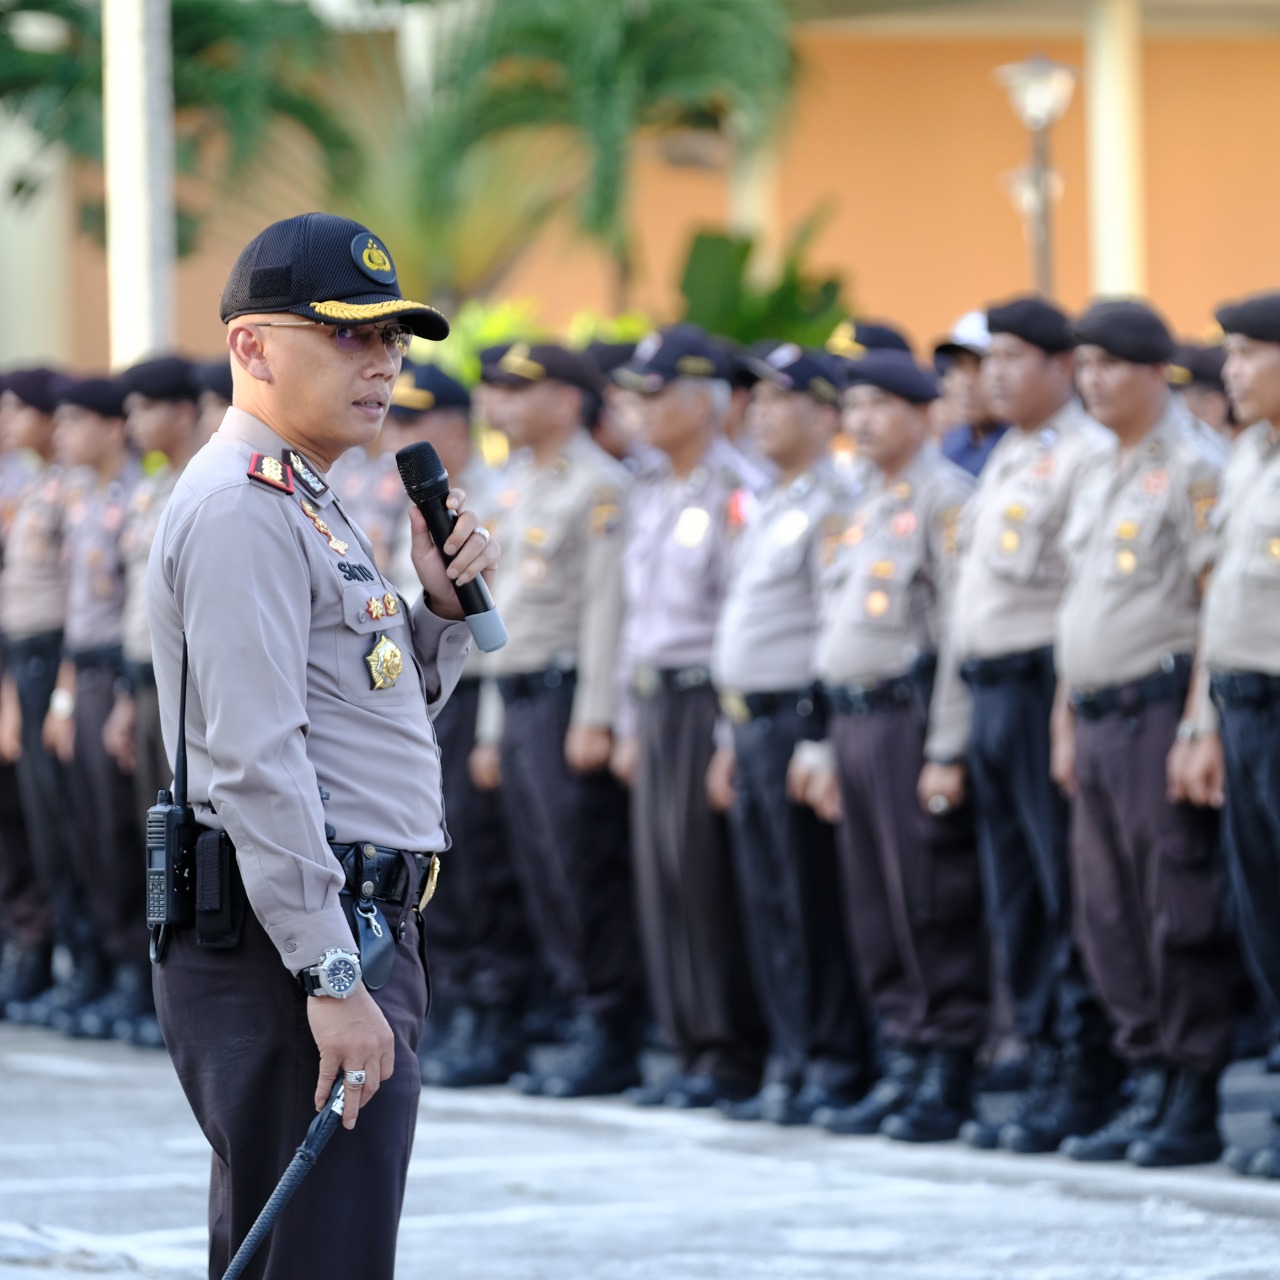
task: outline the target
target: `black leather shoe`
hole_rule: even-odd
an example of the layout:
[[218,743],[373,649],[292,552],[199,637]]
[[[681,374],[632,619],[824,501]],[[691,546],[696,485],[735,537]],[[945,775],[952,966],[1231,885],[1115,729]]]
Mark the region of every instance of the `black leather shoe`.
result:
[[[1041,1041],[1031,1043],[1026,1054],[1028,1083],[1020,1100],[1006,1123],[1015,1122],[1020,1123],[1025,1117],[1043,1110],[1049,1105],[1058,1069],[1058,1054],[1055,1046],[1047,1042]],[[958,1136],[967,1145],[978,1150],[996,1150],[1000,1145],[1000,1133],[1003,1126],[975,1117],[961,1124]]]
[[1175,1167],[1215,1162],[1222,1156],[1223,1145],[1217,1124],[1219,1072],[1198,1073],[1179,1067],[1171,1079],[1164,1114],[1158,1125],[1130,1146],[1126,1157],[1130,1163],[1143,1167]]
[[109,990],[97,1000],[88,1003],[76,1013],[65,1029],[75,1038],[106,1039],[116,1036],[118,1023],[126,1041],[130,1037],[134,1020],[154,1012],[149,965],[120,964],[115,969]]
[[508,1010],[501,1008],[481,1009],[464,1005],[455,1009],[440,1049],[421,1059],[422,1080],[426,1084],[446,1088],[468,1088],[506,1083],[526,1065],[526,1048],[519,1020]]
[[1236,1173],[1247,1176],[1251,1173],[1251,1166],[1256,1157],[1268,1149],[1249,1146],[1232,1145],[1227,1147],[1223,1154],[1223,1162]]
[[683,1075],[677,1074],[657,1082],[638,1085],[623,1091],[623,1098],[635,1106],[649,1108],[663,1106],[669,1094],[678,1091],[684,1080]]
[[664,1105],[681,1110],[710,1108],[722,1101],[729,1102],[742,1101],[751,1096],[748,1091],[728,1084],[710,1075],[691,1075],[683,1078],[681,1082],[669,1090],[663,1100]]
[[977,1092],[992,1093],[1016,1093],[1025,1091],[1031,1085],[1032,1059],[1030,1051],[1025,1051],[1018,1056],[990,1064],[984,1069],[976,1086]]
[[67,979],[54,984],[27,1001],[12,1001],[5,1008],[6,1019],[16,1023],[51,1027],[58,1030],[69,1030],[72,1021],[79,1010],[105,993],[108,985],[105,967],[96,953],[87,951],[76,957],[76,967]]
[[1270,1144],[1252,1153],[1247,1168],[1248,1175],[1280,1180],[1280,1134]]
[[1071,1159],[1083,1162],[1103,1162],[1123,1160],[1132,1144],[1155,1129],[1163,1115],[1169,1090],[1170,1072],[1162,1065],[1153,1065],[1135,1071],[1131,1077],[1132,1100],[1099,1129],[1090,1134],[1069,1136],[1062,1143],[1060,1150]]
[[851,1106],[859,1100],[861,1090],[844,1093],[814,1085],[806,1085],[785,1099],[766,1104],[764,1118],[773,1123],[783,1126],[794,1126],[812,1123],[815,1114],[822,1110],[838,1110]]
[[1267,1051],[1265,1061],[1265,1069],[1267,1073],[1274,1074],[1280,1073],[1280,1041],[1276,1041],[1270,1045]]
[[0,1018],[4,1017],[8,1005],[30,1001],[52,985],[53,979],[51,964],[52,950],[50,946],[34,947],[22,947],[10,941],[0,952]]
[[638,1045],[636,1036],[596,1018],[584,1017],[575,1021],[575,1039],[566,1053],[542,1078],[540,1092],[542,1096],[564,1098],[614,1095],[641,1084],[642,1078],[638,1063]]
[[930,1052],[918,1087],[905,1107],[899,1112],[886,1117],[879,1128],[881,1133],[894,1140],[916,1143],[947,1142],[957,1136],[961,1127],[972,1116],[973,1076],[974,1067],[972,1051],[967,1049],[939,1048]]
[[1020,1154],[1042,1154],[1057,1151],[1067,1137],[1092,1133],[1102,1127],[1116,1107],[1117,1064],[1107,1049],[1072,1044],[1062,1050],[1057,1077],[1044,1107],[1038,1110],[1024,1104],[1017,1117],[1001,1127],[998,1141],[1002,1148]]
[[907,1048],[892,1052],[887,1056],[884,1075],[858,1103],[839,1109],[822,1108],[813,1115],[812,1122],[832,1133],[842,1135],[868,1135],[877,1133],[886,1118],[904,1109],[919,1086],[924,1069],[925,1055],[921,1050]]

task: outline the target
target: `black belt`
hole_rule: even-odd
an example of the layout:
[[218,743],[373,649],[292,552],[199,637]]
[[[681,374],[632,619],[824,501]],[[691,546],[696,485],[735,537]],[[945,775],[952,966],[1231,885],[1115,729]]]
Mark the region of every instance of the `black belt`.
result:
[[108,645],[65,653],[66,657],[72,662],[77,670],[109,669],[117,672],[121,670],[123,660],[121,645]]
[[961,676],[969,685],[988,686],[1007,681],[1032,679],[1041,676],[1046,669],[1053,670],[1053,651],[1050,646],[1040,649],[1005,655],[993,658],[971,659],[963,663],[960,669]]
[[1247,672],[1213,673],[1210,678],[1210,690],[1215,701],[1222,705],[1230,707],[1267,707],[1280,701],[1280,676],[1263,673]]
[[122,680],[126,682],[130,692],[155,687],[155,677],[154,666],[150,663],[142,663],[125,660],[123,664]]
[[415,852],[408,854],[418,872],[412,883],[405,854],[401,851],[367,843],[340,844],[330,843],[330,848],[344,870],[346,885],[344,891],[356,897],[376,899],[401,906],[411,894],[416,903],[428,878],[433,855]]
[[641,697],[652,696],[662,690],[673,692],[682,692],[705,687],[711,683],[711,672],[709,666],[698,664],[677,668],[663,668],[646,665],[637,666],[632,677],[632,690]]
[[859,716],[866,716],[889,710],[898,709],[911,706],[918,684],[914,677],[907,675],[872,684],[848,684],[839,686],[823,685],[823,693],[831,713]]
[[1086,720],[1094,721],[1114,714],[1132,715],[1148,704],[1185,700],[1189,684],[1192,661],[1189,655],[1173,655],[1167,662],[1168,668],[1152,675],[1126,684],[1089,689],[1072,689],[1070,696],[1070,702],[1077,715]]
[[532,698],[559,688],[576,679],[576,670],[553,666],[537,672],[522,673],[497,677],[496,683],[505,702]]
[[734,724],[744,724],[756,719],[773,716],[783,711],[793,711],[803,718],[811,717],[819,708],[819,693],[813,686],[805,688],[781,691],[743,693],[735,690],[723,690],[719,696],[721,709]]
[[33,656],[45,657],[52,653],[61,656],[63,633],[57,630],[19,638],[6,638],[4,648],[9,655],[17,661]]

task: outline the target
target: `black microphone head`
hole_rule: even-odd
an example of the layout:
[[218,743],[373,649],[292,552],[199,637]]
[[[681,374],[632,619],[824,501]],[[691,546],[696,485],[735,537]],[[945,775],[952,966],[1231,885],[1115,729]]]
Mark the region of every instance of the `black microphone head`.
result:
[[396,461],[404,487],[411,496],[434,496],[436,492],[448,492],[449,476],[435,448],[428,442],[418,442],[406,446],[395,453]]

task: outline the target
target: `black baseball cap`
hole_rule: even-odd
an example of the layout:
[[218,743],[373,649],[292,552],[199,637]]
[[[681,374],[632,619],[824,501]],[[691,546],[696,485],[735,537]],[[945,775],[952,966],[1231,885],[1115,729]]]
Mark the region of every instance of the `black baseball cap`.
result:
[[1093,302],[1073,325],[1072,330],[1076,345],[1098,346],[1115,358],[1134,364],[1149,365],[1165,364],[1173,357],[1175,344],[1167,325],[1160,315],[1144,302],[1134,299],[1106,299]]
[[909,353],[889,349],[870,351],[859,360],[846,363],[845,386],[871,385],[916,405],[926,404],[938,398],[939,392],[937,378],[933,372],[920,366]]
[[471,396],[466,387],[434,364],[405,361],[391,396],[390,413],[393,418],[408,419],[436,410],[454,409],[469,412],[471,407]]
[[523,388],[545,381],[555,381],[589,392],[598,393],[602,385],[601,375],[593,360],[584,352],[573,351],[558,344],[517,342],[508,347],[495,361],[482,362],[481,379],[487,384],[511,388]]
[[613,372],[614,381],[626,389],[644,394],[655,394],[677,379],[685,377],[733,381],[734,365],[727,351],[695,324],[681,323],[658,330],[648,335],[639,343],[631,360]]
[[135,393],[150,400],[174,402],[197,402],[201,390],[194,365],[182,356],[170,355],[144,360],[130,367],[119,376],[127,394]]
[[766,357],[752,359],[752,366],[759,380],[767,381],[785,390],[809,395],[821,404],[836,405],[839,400],[839,388],[845,377],[835,357],[830,354],[785,341],[774,346]]
[[847,360],[858,360],[871,350],[895,350],[911,354],[911,345],[904,334],[894,325],[884,322],[857,321],[850,319],[839,324],[827,339],[825,345],[827,352]]
[[449,325],[443,314],[426,304],[403,299],[393,260],[384,243],[363,224],[350,219],[319,212],[300,215],[271,224],[249,243],[234,264],[221,298],[220,314],[224,323],[247,313],[289,313],[327,324],[363,324],[383,320],[398,320],[420,337],[439,341],[448,335]]
[[1280,291],[1256,294],[1236,302],[1224,304],[1217,309],[1215,317],[1225,333],[1235,333],[1261,342],[1280,343]]

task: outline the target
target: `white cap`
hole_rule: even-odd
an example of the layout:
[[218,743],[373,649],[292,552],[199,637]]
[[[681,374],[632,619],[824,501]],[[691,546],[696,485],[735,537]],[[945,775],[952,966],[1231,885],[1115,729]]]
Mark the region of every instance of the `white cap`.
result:
[[949,348],[960,348],[982,357],[988,352],[990,345],[990,335],[985,311],[973,310],[960,317],[952,328],[948,338],[935,347],[935,353],[944,352]]

